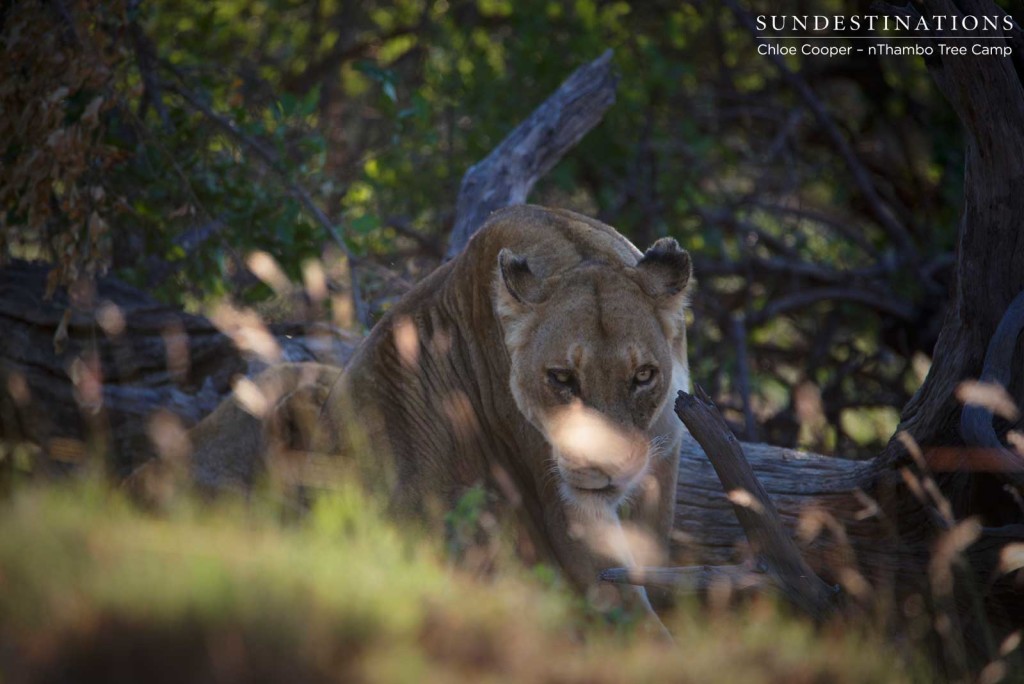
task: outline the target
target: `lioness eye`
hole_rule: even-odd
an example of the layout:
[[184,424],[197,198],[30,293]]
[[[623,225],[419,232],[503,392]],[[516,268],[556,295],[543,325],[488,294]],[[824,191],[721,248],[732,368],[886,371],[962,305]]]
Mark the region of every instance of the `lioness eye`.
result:
[[572,389],[575,384],[575,379],[574,375],[571,371],[564,369],[550,369],[548,372],[548,378],[551,383],[560,388],[565,388]]
[[646,366],[639,369],[635,374],[634,379],[634,383],[639,386],[649,385],[653,380],[656,374],[656,369],[650,366]]

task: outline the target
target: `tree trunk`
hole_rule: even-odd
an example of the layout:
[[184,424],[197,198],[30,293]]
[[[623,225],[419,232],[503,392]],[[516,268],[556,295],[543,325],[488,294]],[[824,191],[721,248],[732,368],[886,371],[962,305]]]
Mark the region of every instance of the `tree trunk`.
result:
[[[957,246],[956,280],[950,307],[937,342],[928,377],[902,412],[899,429],[907,431],[920,445],[960,445],[964,443],[959,427],[961,412],[955,389],[962,381],[980,377],[987,347],[1012,300],[1024,290],[1024,234],[1021,223],[1024,207],[1024,89],[1012,58],[992,56],[937,56],[927,63],[930,73],[966,128],[964,203]],[[963,12],[949,0],[927,0],[922,3],[924,16],[969,14],[991,16],[1003,13],[992,2],[976,0],[958,3]],[[1020,340],[1004,374],[1011,379],[1008,390],[1019,406],[1024,406],[1024,340]],[[907,454],[901,443],[894,439],[884,455],[888,463],[904,462]],[[1021,60],[1022,37],[1018,28],[1007,41],[1016,44],[1016,59]],[[964,512],[977,510],[981,502],[968,500]]]

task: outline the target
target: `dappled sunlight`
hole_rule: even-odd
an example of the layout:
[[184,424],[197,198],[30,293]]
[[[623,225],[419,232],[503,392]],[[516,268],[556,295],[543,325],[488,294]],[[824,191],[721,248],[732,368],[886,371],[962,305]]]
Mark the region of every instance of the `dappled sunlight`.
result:
[[418,366],[420,350],[419,334],[414,321],[407,316],[397,317],[393,324],[393,331],[394,343],[398,353],[400,361],[404,368],[412,370]]
[[188,432],[179,417],[167,411],[160,411],[151,416],[147,425],[147,433],[157,452],[158,457],[180,466],[186,465],[192,450]]
[[321,261],[317,259],[308,259],[302,263],[302,273],[304,288],[306,293],[315,304],[320,304],[327,300],[329,294],[326,275]]
[[749,509],[754,512],[760,514],[764,512],[763,506],[749,491],[742,489],[735,489],[726,492],[726,497],[734,504],[743,508]]
[[227,302],[222,302],[215,305],[209,315],[210,319],[219,330],[230,338],[240,351],[254,354],[266,363],[274,363],[281,360],[281,348],[259,315],[251,309],[239,308]]
[[1009,573],[1024,568],[1024,543],[1009,543],[1000,552],[999,572],[1003,573]]
[[630,483],[640,473],[647,463],[649,445],[645,438],[630,433],[611,422],[599,412],[585,406],[580,402],[574,402],[567,407],[554,412],[548,417],[545,425],[548,438],[555,450],[556,458],[562,474],[571,485],[586,489],[599,489],[612,485],[620,487]]
[[1017,453],[1020,456],[1024,457],[1024,433],[1016,430],[1009,430],[1006,436],[1007,440]]
[[27,406],[31,399],[31,392],[24,375],[17,371],[12,371],[7,376],[7,390],[12,399],[21,406]]
[[458,391],[449,394],[442,400],[442,410],[453,430],[459,443],[465,447],[469,447],[474,444],[479,444],[482,435],[476,413],[468,396],[464,392]]
[[120,307],[112,302],[103,302],[97,310],[96,315],[97,322],[106,335],[113,338],[119,337],[124,332],[126,325],[124,315]]
[[88,353],[75,358],[70,364],[69,375],[74,387],[74,398],[85,414],[97,414],[103,406],[103,383],[102,370],[99,357],[94,353]]
[[245,376],[238,376],[234,381],[232,386],[233,396],[235,400],[244,410],[257,419],[261,419],[267,416],[273,404],[272,402],[254,382]]
[[[1022,12],[1007,2],[879,4],[879,30],[849,21],[860,3],[826,1],[812,36],[759,31],[772,2],[689,3],[407,0],[390,2],[27,0],[0,9],[0,200],[0,682],[103,680],[445,682],[748,682],[1015,681],[1024,669],[1024,405],[1020,372],[1024,324],[1018,176],[1024,150],[1022,57],[956,58],[945,38],[993,40],[1020,52],[1022,32],[1009,15],[970,31],[966,15]],[[682,416],[696,396],[715,411],[704,435]],[[947,14],[952,26],[894,30],[889,24]],[[890,42],[914,47],[901,55],[879,49]],[[677,641],[666,647],[659,616]]]
[[954,581],[953,569],[954,563],[958,561],[965,550],[978,539],[981,533],[981,524],[978,518],[973,517],[959,522],[945,533],[940,536],[935,545],[929,564],[928,573],[933,594],[939,597],[945,597],[952,593]]
[[[182,500],[173,515],[137,516],[115,493],[85,488],[25,492],[6,504],[0,520],[0,570],[9,590],[0,593],[0,612],[13,632],[14,659],[4,664],[39,676],[70,662],[103,666],[129,650],[144,673],[155,668],[190,682],[212,673],[235,679],[258,671],[279,680],[476,681],[494,676],[506,681],[800,681],[808,677],[831,681],[881,681],[913,672],[882,639],[829,631],[819,635],[765,601],[709,619],[697,606],[687,604],[669,620],[678,645],[668,649],[656,635],[637,628],[619,634],[542,574],[508,569],[483,577],[449,567],[435,543],[385,521],[379,506],[350,484],[316,498],[309,516],[302,523],[279,524],[270,501],[256,498],[247,511],[234,504],[192,509]],[[45,641],[47,649],[27,648]]]
[[293,287],[290,281],[274,258],[266,252],[257,250],[249,253],[246,259],[246,265],[250,271],[266,284],[279,296],[284,296],[290,293]]
[[967,405],[980,406],[987,409],[996,415],[1010,421],[1015,421],[1020,415],[1019,410],[1012,398],[1001,384],[994,382],[982,382],[970,380],[961,383],[956,390],[956,397],[962,403]]

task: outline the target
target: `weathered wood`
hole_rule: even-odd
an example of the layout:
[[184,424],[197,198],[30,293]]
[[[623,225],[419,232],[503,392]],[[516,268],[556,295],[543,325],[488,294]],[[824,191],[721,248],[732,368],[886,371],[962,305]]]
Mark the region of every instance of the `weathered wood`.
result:
[[456,206],[456,217],[446,256],[448,260],[457,255],[491,212],[506,206],[524,203],[537,180],[543,176],[588,132],[600,122],[606,110],[614,103],[617,80],[612,67],[612,51],[608,50],[592,62],[581,67],[568,77],[559,88],[482,160],[467,170],[462,180]]
[[[879,472],[874,461],[855,461],[829,457],[761,444],[743,443],[742,448],[747,462],[771,499],[785,528],[792,533],[807,510],[826,510],[846,529],[846,535],[861,556],[861,549],[874,551],[867,560],[886,554],[885,536],[877,516],[868,514],[870,506],[866,498],[859,498],[857,492],[871,490]],[[743,561],[747,552],[744,533],[712,464],[698,442],[691,436],[686,436],[681,449],[673,555],[680,563],[726,565]],[[816,566],[812,557],[812,568],[819,573],[828,569],[819,561]]]
[[[1010,385],[1012,362],[1018,339],[1024,329],[1024,290],[1013,299],[1004,315],[987,347],[981,375],[979,381],[983,383],[991,383],[1004,389]],[[1003,445],[993,426],[993,411],[988,407],[966,402],[961,413],[960,429],[961,435],[967,444],[1003,450]],[[1023,462],[1020,457],[1007,449],[1003,459],[1007,468],[1011,469],[1015,466],[1019,471]]]
[[611,568],[601,572],[600,578],[605,581],[622,584],[631,584],[678,593],[704,595],[724,585],[731,590],[759,589],[769,585],[778,588],[776,580],[760,568],[747,565],[702,565],[657,568]]
[[[245,355],[208,319],[161,304],[148,295],[113,278],[103,277],[70,293],[59,289],[50,300],[44,297],[49,266],[14,261],[0,269],[0,415],[0,440],[33,442],[42,446],[44,453],[70,462],[84,457],[89,447],[105,450],[122,473],[154,454],[146,430],[147,419],[160,408],[178,415],[186,426],[196,423],[230,394],[232,378],[241,374],[255,374],[264,364]],[[355,345],[318,327],[316,334],[304,325],[270,326],[283,360],[345,362]],[[64,329],[63,341],[55,344],[58,331]],[[97,432],[106,443],[95,444]]]
[[[1024,289],[1024,241],[1020,240],[1020,218],[1024,213],[1024,135],[1024,85],[1012,57],[937,54],[936,58],[925,61],[932,77],[964,125],[966,137],[964,200],[956,252],[956,280],[952,301],[937,342],[928,376],[902,412],[900,426],[924,446],[962,444],[959,426],[961,409],[954,392],[961,381],[980,377],[987,345],[1014,297]],[[954,3],[950,0],[925,0],[892,10],[930,16],[993,16],[1003,14],[993,1],[981,0]],[[1009,360],[1010,393],[1020,405],[1024,405],[1024,343],[1016,342]],[[964,513],[983,508],[1000,493],[974,487],[976,496],[965,502]],[[896,463],[907,456],[900,442],[892,441],[885,456]],[[1020,41],[1022,31],[1017,26],[1007,36],[1007,42]],[[957,35],[972,35],[963,29]]]
[[698,387],[694,396],[681,391],[675,403],[676,413],[703,448],[718,476],[723,490],[732,503],[734,512],[755,552],[786,597],[809,614],[819,619],[831,612],[835,592],[818,577],[805,561],[785,528],[771,499],[745,459],[741,448],[724,419],[704,392]]

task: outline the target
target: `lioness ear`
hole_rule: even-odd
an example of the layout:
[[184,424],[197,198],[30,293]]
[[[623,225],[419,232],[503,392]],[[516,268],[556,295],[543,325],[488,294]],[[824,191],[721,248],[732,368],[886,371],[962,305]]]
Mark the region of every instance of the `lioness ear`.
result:
[[682,249],[675,239],[666,237],[658,240],[646,251],[638,263],[637,268],[641,274],[643,287],[647,294],[656,299],[671,298],[685,294],[686,287],[690,280],[692,272],[691,260],[688,252]]
[[541,281],[531,270],[526,258],[517,255],[506,248],[501,250],[498,256],[498,263],[503,287],[506,294],[519,304],[526,304],[537,303],[541,297]]

